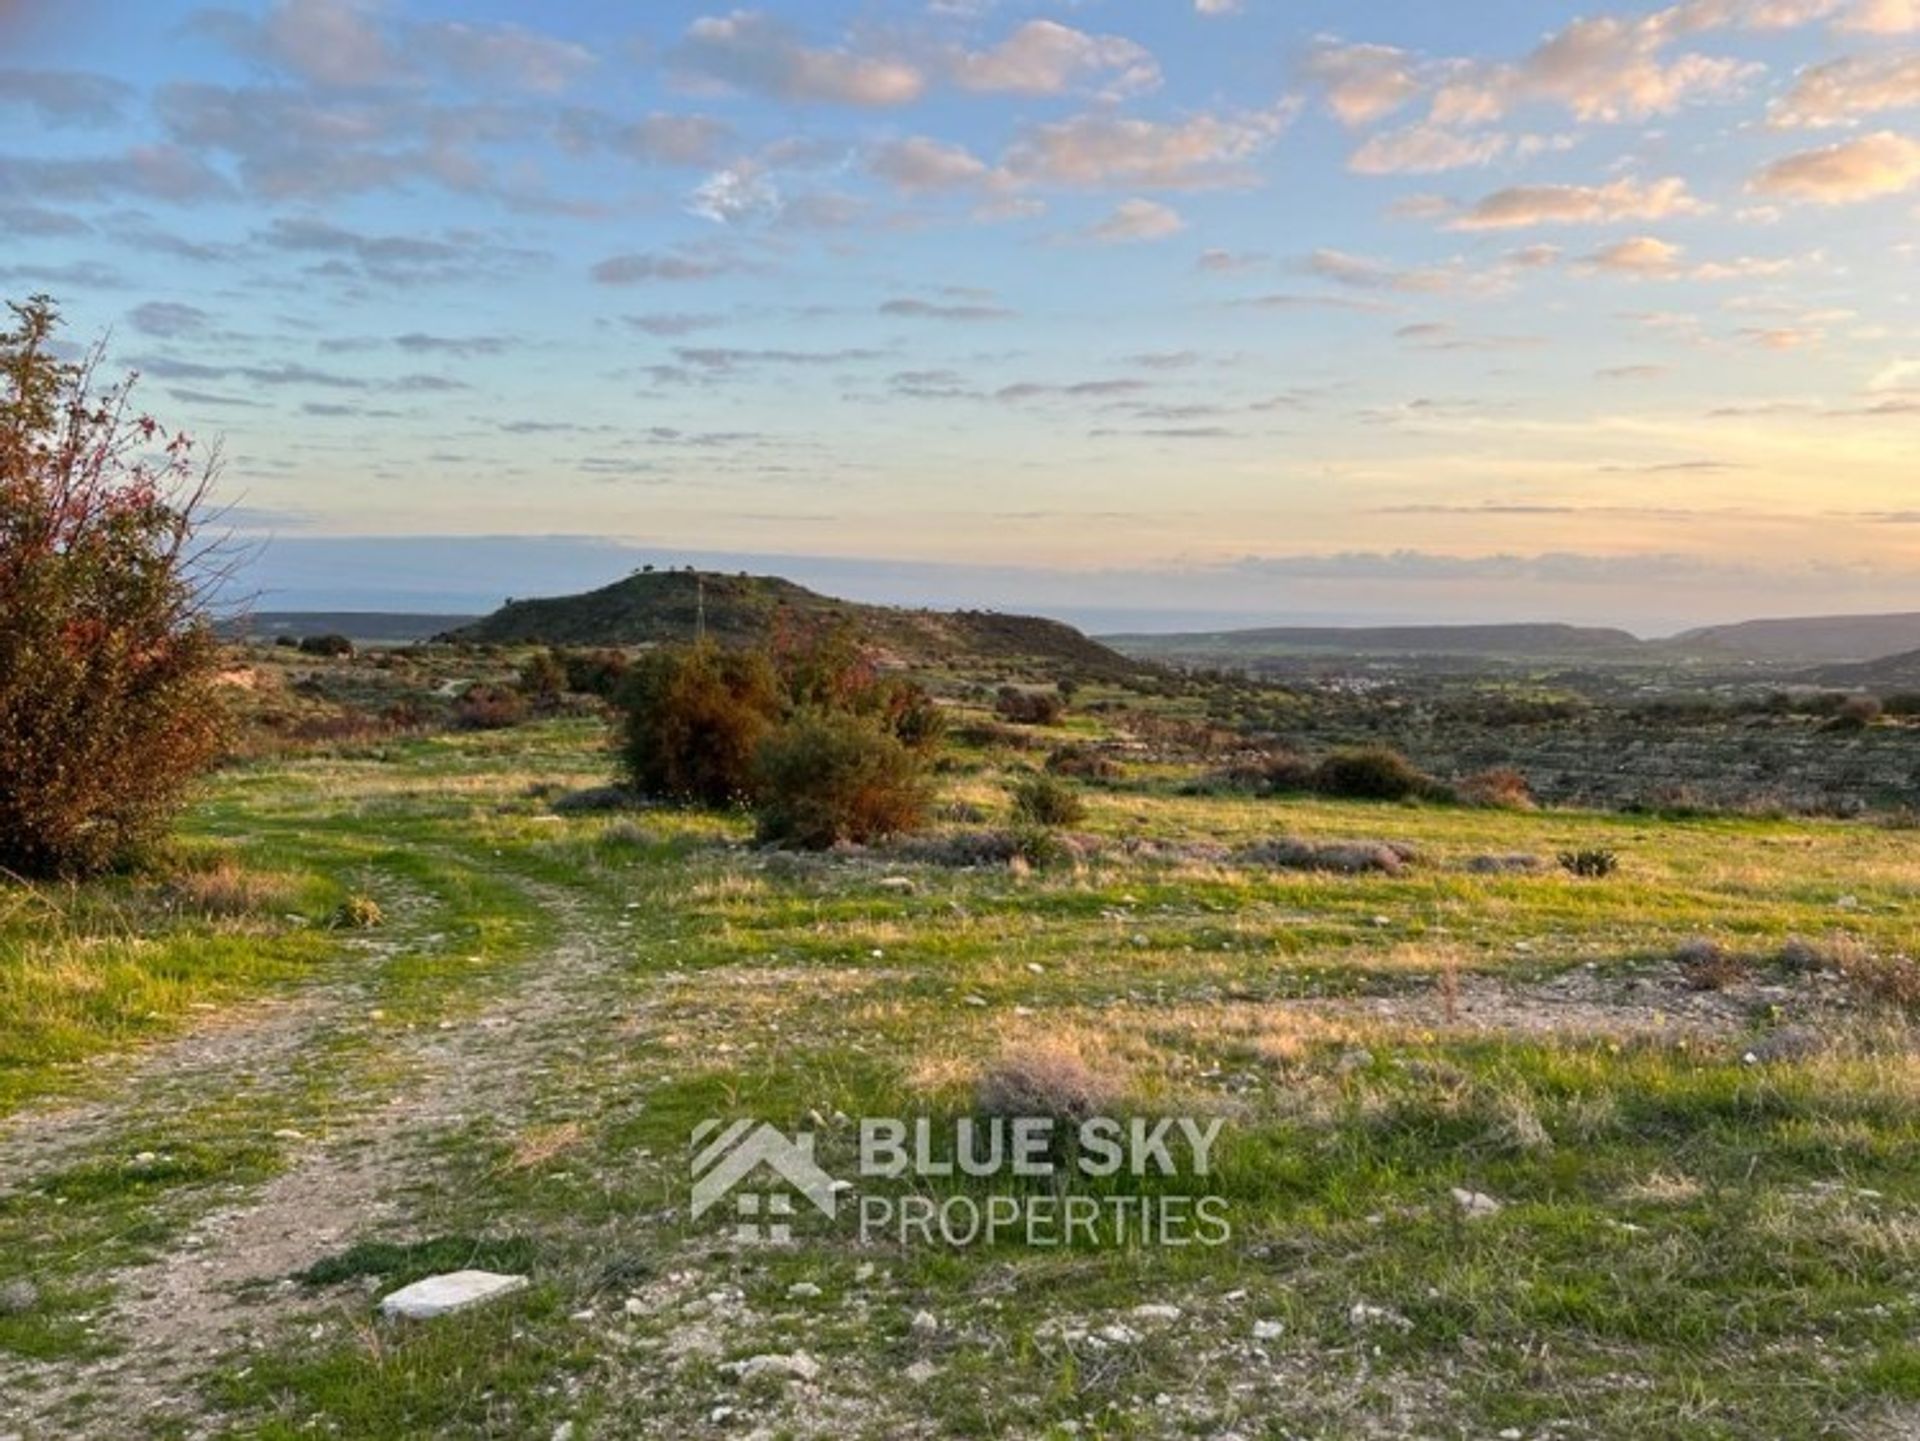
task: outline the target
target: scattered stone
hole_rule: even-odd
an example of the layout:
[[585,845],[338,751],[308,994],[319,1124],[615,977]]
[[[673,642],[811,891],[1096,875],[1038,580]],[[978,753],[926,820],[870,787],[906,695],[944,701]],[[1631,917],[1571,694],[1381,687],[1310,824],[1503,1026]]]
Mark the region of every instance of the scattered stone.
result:
[[1460,1188],[1452,1188],[1451,1196],[1467,1219],[1482,1219],[1496,1215],[1503,1210],[1503,1203],[1484,1193]]
[[803,1350],[788,1354],[768,1353],[754,1356],[745,1360],[722,1365],[719,1369],[747,1382],[770,1376],[781,1379],[811,1382],[817,1379],[821,1371],[820,1364]]
[[1253,1326],[1253,1336],[1256,1341],[1271,1341],[1280,1339],[1284,1332],[1283,1322],[1270,1320],[1257,1320]]
[[917,883],[910,877],[894,875],[882,878],[877,884],[880,889],[887,891],[904,894],[910,894],[916,892],[918,888]]
[[916,1336],[927,1337],[937,1334],[940,1328],[939,1320],[930,1311],[920,1310],[915,1313],[910,1323],[910,1332]]
[[464,1270],[427,1278],[395,1291],[382,1300],[380,1309],[385,1315],[419,1320],[430,1319],[498,1299],[525,1289],[530,1283],[525,1275],[505,1275],[476,1270]]
[[1182,1314],[1180,1308],[1167,1304],[1148,1303],[1136,1306],[1129,1312],[1134,1319],[1143,1321],[1167,1323],[1179,1320]]
[[559,1423],[552,1432],[551,1441],[572,1441],[576,1433],[575,1423],[569,1420]]
[[631,1317],[636,1317],[645,1313],[647,1307],[640,1297],[628,1297],[623,1304],[624,1314]]
[[1404,1330],[1411,1330],[1412,1323],[1406,1318],[1393,1310],[1363,1302],[1356,1302],[1349,1310],[1349,1321],[1354,1327],[1394,1326]]
[[792,1285],[788,1288],[787,1294],[790,1299],[815,1299],[823,1295],[822,1290],[818,1285],[808,1282],[800,1282]]
[[1114,1323],[1103,1327],[1094,1333],[1100,1340],[1116,1345],[1136,1345],[1143,1339],[1138,1331],[1121,1323]]
[[862,1262],[855,1268],[854,1277],[855,1283],[864,1283],[872,1279],[876,1273],[876,1268],[873,1262]]
[[914,1363],[907,1367],[904,1373],[906,1379],[915,1384],[924,1384],[939,1375],[939,1368],[930,1362],[922,1360]]
[[1774,1063],[1804,1059],[1818,1054],[1826,1048],[1825,1038],[1816,1028],[1802,1025],[1780,1027],[1754,1043],[1743,1057],[1750,1064]]

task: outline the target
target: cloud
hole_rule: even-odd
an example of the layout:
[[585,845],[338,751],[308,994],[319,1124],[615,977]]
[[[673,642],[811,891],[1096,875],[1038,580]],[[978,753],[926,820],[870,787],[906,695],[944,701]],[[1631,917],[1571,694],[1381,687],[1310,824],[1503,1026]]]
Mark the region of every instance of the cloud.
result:
[[669,60],[684,75],[716,82],[728,88],[760,94],[791,102],[888,108],[917,100],[926,88],[926,76],[915,64],[885,55],[871,55],[847,48],[813,48],[802,43],[784,24],[762,12],[739,9],[726,16],[696,19]]
[[879,313],[885,316],[898,318],[914,318],[969,322],[998,320],[1011,317],[1014,312],[1004,307],[983,303],[939,303],[916,298],[903,298],[886,301],[878,307]]
[[275,66],[323,87],[358,89],[395,84],[407,76],[405,61],[379,24],[372,6],[356,0],[278,0],[261,19],[228,10],[205,11],[194,17],[193,26],[246,56]]
[[514,24],[476,25],[459,22],[445,22],[421,27],[412,38],[413,48],[470,83],[490,88],[503,86],[552,95],[565,91],[596,65],[595,55],[584,46],[546,36]]
[[1903,192],[1920,182],[1920,142],[1886,130],[1830,146],[1791,155],[1769,164],[1754,176],[1748,187],[1757,194],[1829,205],[1853,203]]
[[1348,288],[1419,293],[1441,293],[1462,288],[1471,278],[1456,268],[1435,266],[1401,269],[1380,261],[1332,249],[1314,251],[1302,264],[1307,272]]
[[136,307],[128,316],[134,328],[146,334],[164,338],[170,338],[204,331],[212,318],[207,312],[189,304],[173,302],[149,302]]
[[1843,32],[1886,36],[1920,33],[1920,0],[1859,0],[1853,10],[1838,23]]
[[1449,221],[1449,229],[1468,231],[1511,229],[1546,224],[1594,224],[1633,220],[1651,220],[1700,212],[1704,207],[1690,195],[1685,182],[1675,177],[1644,183],[1625,178],[1602,186],[1557,185],[1512,186],[1487,196]]
[[1269,258],[1265,253],[1253,252],[1235,252],[1220,248],[1210,248],[1202,252],[1196,261],[1196,268],[1205,272],[1220,274],[1232,273],[1253,268],[1265,262]]
[[1156,88],[1161,82],[1160,68],[1149,51],[1135,42],[1116,35],[1092,35],[1049,20],[1031,20],[991,50],[959,53],[951,63],[952,78],[962,89],[980,92],[1006,92],[1031,96],[1053,96],[1066,93],[1083,80],[1106,76],[1105,92],[1111,96],[1138,94]]
[[725,324],[725,318],[717,315],[682,312],[650,312],[621,316],[622,322],[633,329],[649,335],[661,337],[675,337],[687,335],[700,330],[714,328]]
[[496,275],[545,257],[535,252],[504,247],[471,232],[445,232],[440,239],[418,234],[383,234],[359,232],[316,218],[281,216],[253,238],[269,248],[290,253],[328,257],[321,273],[368,279],[387,284],[418,284]]
[[685,207],[688,213],[721,224],[737,224],[758,218],[769,219],[777,215],[782,208],[782,197],[773,179],[750,160],[710,174],[687,197]]
[[963,148],[924,137],[913,137],[877,144],[866,155],[868,172],[906,194],[920,194],[971,189],[987,181],[991,172],[987,164]]
[[1402,129],[1378,134],[1366,141],[1349,159],[1349,169],[1358,174],[1373,175],[1434,173],[1489,164],[1509,151],[1511,138],[1499,133],[1467,134],[1428,124],[1419,124]]
[[1304,75],[1321,87],[1327,108],[1347,126],[1360,126],[1385,117],[1414,99],[1425,87],[1418,58],[1401,49],[1377,44],[1346,44],[1325,39],[1318,43],[1302,67]]
[[1638,236],[1611,243],[1582,258],[1581,264],[1591,271],[1644,279],[1712,282],[1779,275],[1793,268],[1793,261],[1744,257],[1695,265],[1686,265],[1684,247],[1650,236]]
[[724,122],[704,115],[655,113],[640,120],[615,127],[606,137],[608,145],[620,153],[645,163],[689,167],[713,165],[734,138],[734,131]]
[[0,196],[15,195],[31,201],[105,201],[129,195],[180,205],[230,196],[232,188],[227,179],[190,151],[174,146],[138,146],[117,155],[79,159],[42,159],[0,155]]
[[1164,240],[1186,229],[1185,222],[1174,208],[1150,200],[1135,198],[1121,203],[1106,217],[1083,232],[1085,238],[1101,244],[1130,243]]
[[0,234],[28,236],[69,236],[89,233],[93,227],[78,216],[29,204],[0,205]]
[[624,285],[655,281],[689,281],[704,280],[749,269],[747,265],[734,257],[717,252],[636,252],[612,256],[594,265],[589,274],[600,284]]
[[1203,112],[1165,123],[1098,112],[1028,127],[1007,151],[1002,168],[1016,182],[1089,188],[1114,187],[1188,190],[1251,185],[1258,179],[1250,164],[1284,129],[1288,116],[1284,111],[1225,117]]
[[1825,127],[1845,124],[1856,116],[1920,105],[1920,54],[1889,53],[1871,56],[1846,58],[1807,68],[1799,73],[1791,90],[1771,107],[1768,118],[1777,126]]
[[123,103],[134,93],[129,86],[107,77],[88,73],[0,68],[0,106],[11,104],[31,108],[42,122],[49,125],[110,126],[120,121]]

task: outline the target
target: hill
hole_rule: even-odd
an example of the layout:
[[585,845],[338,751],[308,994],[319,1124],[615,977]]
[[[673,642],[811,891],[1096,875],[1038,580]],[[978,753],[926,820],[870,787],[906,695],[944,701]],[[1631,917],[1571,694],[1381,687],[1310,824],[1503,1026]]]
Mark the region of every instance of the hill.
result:
[[1050,679],[1067,673],[1084,680],[1128,681],[1143,678],[1151,669],[1098,643],[1064,623],[1041,618],[979,611],[942,612],[868,605],[824,596],[782,578],[683,571],[640,572],[600,589],[573,596],[510,601],[493,614],[449,632],[447,639],[479,643],[628,646],[691,641],[704,619],[705,633],[725,645],[761,644],[771,637],[782,614],[803,625],[848,623],[891,664],[914,668],[1024,667]]
[[1636,658],[1645,651],[1645,642],[1622,630],[1555,624],[1374,627],[1280,627],[1206,633],[1113,635],[1100,638],[1123,653],[1143,658],[1230,663],[1277,657],[1325,655],[1422,656],[1477,656],[1523,658]]
[[1920,650],[1920,613],[1765,619],[1696,629],[1672,638],[1671,646],[1754,659],[1815,662],[1866,661]]
[[1920,693],[1920,649],[1867,661],[1829,665],[1809,670],[1796,678],[1812,684],[1836,688],[1857,690],[1885,695],[1897,693]]

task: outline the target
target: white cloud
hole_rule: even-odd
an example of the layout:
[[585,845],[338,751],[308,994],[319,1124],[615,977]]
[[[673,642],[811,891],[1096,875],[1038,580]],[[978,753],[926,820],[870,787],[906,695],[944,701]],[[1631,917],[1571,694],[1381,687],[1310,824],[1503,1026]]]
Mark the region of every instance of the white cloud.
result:
[[1886,54],[1847,58],[1816,65],[1800,72],[1791,90],[1771,107],[1770,118],[1775,125],[1817,127],[1841,125],[1860,115],[1920,105],[1920,54]]
[[805,46],[783,23],[761,12],[738,10],[724,17],[706,17],[696,20],[671,58],[676,67],[689,76],[701,77],[735,89],[765,94],[787,101],[879,107],[903,105],[919,98],[927,86],[923,72],[916,65],[888,55],[870,54],[846,47],[822,48]]
[[1838,28],[1845,32],[1886,36],[1920,33],[1920,0],[1860,0],[1854,9],[1840,21]]
[[961,53],[952,61],[953,80],[963,89],[984,92],[1007,92],[1035,96],[1060,95],[1091,76],[1108,76],[1106,89],[1113,95],[1136,94],[1156,88],[1161,81],[1160,68],[1149,51],[1127,38],[1111,35],[1092,35],[1049,20],[1033,20],[1023,25],[991,50]]
[[1424,88],[1418,59],[1409,52],[1389,46],[1322,41],[1303,65],[1305,74],[1322,87],[1328,109],[1347,126],[1360,126],[1385,117],[1415,98]]
[[1379,133],[1368,139],[1350,158],[1349,170],[1364,175],[1425,174],[1490,164],[1508,151],[1512,143],[1509,137],[1499,133],[1465,134],[1429,124],[1418,124],[1401,129]]
[[1903,192],[1920,183],[1920,141],[1885,130],[1831,146],[1787,156],[1763,168],[1750,182],[1750,188],[1760,194],[1823,204],[1847,204]]
[[1249,164],[1279,135],[1289,117],[1283,110],[1228,117],[1201,112],[1178,121],[1164,123],[1097,112],[1027,128],[1009,149],[1002,166],[1018,182],[1081,187],[1125,186],[1129,188],[1198,189],[1249,185],[1257,179]]
[[986,181],[990,174],[989,166],[963,148],[924,137],[911,137],[874,146],[867,156],[867,166],[870,172],[903,193],[913,194],[972,189]]
[[1669,178],[1643,184],[1627,178],[1601,186],[1537,185],[1511,187],[1493,193],[1454,217],[1449,228],[1470,231],[1509,229],[1545,224],[1591,224],[1633,220],[1652,220],[1698,212],[1704,208],[1689,192],[1683,179]]
[[1123,202],[1108,216],[1085,231],[1086,238],[1102,244],[1127,243],[1163,240],[1185,230],[1185,222],[1178,212],[1171,207],[1147,199],[1135,198]]

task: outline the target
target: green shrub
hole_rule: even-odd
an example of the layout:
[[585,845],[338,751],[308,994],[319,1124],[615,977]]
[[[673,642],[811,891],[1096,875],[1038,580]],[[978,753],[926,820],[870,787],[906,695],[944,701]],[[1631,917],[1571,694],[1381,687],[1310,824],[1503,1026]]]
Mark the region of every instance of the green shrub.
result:
[[1612,850],[1589,848],[1561,853],[1558,857],[1558,863],[1563,870],[1576,877],[1590,879],[1602,879],[1612,875],[1619,869],[1619,859]]
[[756,756],[782,715],[782,696],[774,667],[764,654],[724,650],[709,642],[687,647],[662,648],[644,655],[632,668],[616,699],[622,713],[621,758],[630,784],[639,794],[678,802],[722,806],[749,802],[757,792]]
[[194,777],[216,756],[223,730],[218,648],[206,604],[220,566],[196,539],[215,466],[196,459],[192,441],[131,408],[131,381],[91,394],[100,351],[77,365],[55,357],[58,311],[45,296],[11,308],[15,328],[0,334],[0,867],[34,876],[96,872],[164,829]]
[[1061,719],[1066,707],[1065,699],[1056,692],[1026,691],[1009,686],[1001,689],[996,696],[995,713],[1002,718],[1015,724],[1032,725],[1053,725]]
[[1057,748],[1049,754],[1045,762],[1046,770],[1053,775],[1100,781],[1119,779],[1124,773],[1122,766],[1089,745],[1071,744]]
[[518,690],[537,707],[548,709],[555,707],[569,688],[567,668],[563,660],[554,651],[542,651],[530,656],[520,669],[516,682]]
[[571,692],[611,699],[615,697],[631,667],[630,659],[620,650],[602,650],[557,652],[565,671],[565,688]]
[[1030,774],[1017,781],[1013,790],[1013,816],[1016,823],[1052,827],[1072,825],[1082,820],[1086,812],[1085,802],[1073,786],[1052,775]]
[[755,770],[760,840],[818,850],[843,842],[865,843],[920,828],[930,802],[923,758],[875,720],[842,711],[805,709],[767,737],[758,748]]
[[298,649],[303,654],[325,657],[349,657],[355,654],[355,646],[351,639],[337,632],[303,637],[298,643]]
[[1337,751],[1325,757],[1314,772],[1315,788],[1326,795],[1349,799],[1380,800],[1402,800],[1430,792],[1433,783],[1401,754],[1389,748],[1376,746]]
[[490,685],[476,685],[468,688],[454,704],[451,715],[453,726],[465,730],[492,730],[509,728],[526,720],[528,713],[528,704],[525,696],[516,690]]

